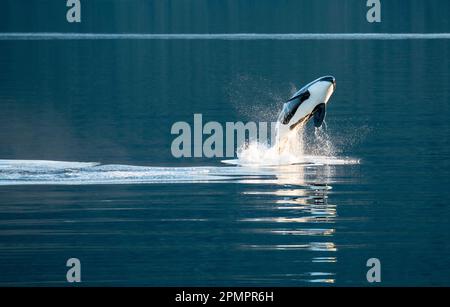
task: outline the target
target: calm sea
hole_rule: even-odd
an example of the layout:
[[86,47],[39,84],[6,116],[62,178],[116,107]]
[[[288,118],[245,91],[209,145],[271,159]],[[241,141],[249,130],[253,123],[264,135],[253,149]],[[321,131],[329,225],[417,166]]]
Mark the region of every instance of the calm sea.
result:
[[[450,40],[360,40],[307,40],[129,39],[89,40],[55,39],[14,40],[5,38],[5,33],[204,33],[450,33],[449,1],[383,1],[381,24],[367,24],[365,1],[137,1],[83,1],[81,24],[67,24],[65,1],[6,1],[0,3],[0,160],[0,217],[0,285],[66,285],[67,259],[74,257],[80,259],[83,285],[236,286],[366,285],[367,259],[380,259],[382,286],[450,285],[450,209],[449,205],[450,135]],[[334,159],[356,159],[360,163],[309,164],[270,168],[244,168],[222,164],[219,158],[173,158],[171,126],[178,121],[193,122],[194,113],[201,113],[205,122],[272,121],[292,91],[318,77],[330,74],[336,77],[337,89],[328,107],[326,138],[334,146]],[[310,145],[316,141],[313,130],[305,131]],[[40,160],[71,162],[65,164]]]

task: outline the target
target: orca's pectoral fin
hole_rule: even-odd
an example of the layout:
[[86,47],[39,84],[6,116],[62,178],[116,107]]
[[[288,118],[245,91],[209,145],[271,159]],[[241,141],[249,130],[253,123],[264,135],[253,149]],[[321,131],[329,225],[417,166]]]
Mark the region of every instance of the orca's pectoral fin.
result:
[[326,104],[324,103],[318,104],[315,108],[313,112],[314,116],[314,124],[316,128],[320,127],[322,124],[325,118],[326,114]]

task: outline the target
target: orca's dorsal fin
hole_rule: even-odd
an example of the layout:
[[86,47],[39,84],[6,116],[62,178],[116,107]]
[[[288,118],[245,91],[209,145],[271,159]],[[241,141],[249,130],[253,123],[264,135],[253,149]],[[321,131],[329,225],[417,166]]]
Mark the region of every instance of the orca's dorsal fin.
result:
[[324,103],[318,104],[315,108],[313,112],[314,116],[314,124],[316,128],[320,127],[322,124],[325,118],[326,114],[326,104]]

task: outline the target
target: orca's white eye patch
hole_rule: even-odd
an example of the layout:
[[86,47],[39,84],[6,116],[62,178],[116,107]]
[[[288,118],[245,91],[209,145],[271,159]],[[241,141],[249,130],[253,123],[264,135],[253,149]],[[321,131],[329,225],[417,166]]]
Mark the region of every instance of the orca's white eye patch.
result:
[[310,97],[310,92],[308,91],[304,91],[293,97],[288,101],[285,103],[282,111],[279,116],[278,121],[285,125],[287,125],[292,118],[294,116],[300,105]]

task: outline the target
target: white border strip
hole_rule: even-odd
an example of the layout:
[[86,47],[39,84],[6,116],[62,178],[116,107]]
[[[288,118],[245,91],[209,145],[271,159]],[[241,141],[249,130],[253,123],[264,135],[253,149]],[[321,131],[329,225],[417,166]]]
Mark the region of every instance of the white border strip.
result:
[[13,33],[0,33],[0,40],[446,40],[450,39],[450,33],[302,33],[281,34],[261,33],[243,33],[221,34],[149,34],[127,33],[120,34],[106,33],[58,33],[54,32],[30,33]]

